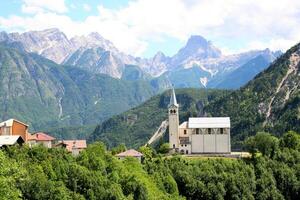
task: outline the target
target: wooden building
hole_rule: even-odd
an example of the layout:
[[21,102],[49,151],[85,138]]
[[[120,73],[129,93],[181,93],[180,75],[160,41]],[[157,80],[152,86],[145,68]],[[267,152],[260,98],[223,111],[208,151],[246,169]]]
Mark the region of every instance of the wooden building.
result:
[[14,119],[10,119],[6,121],[0,123],[0,136],[21,136],[24,141],[27,142],[28,138],[28,125],[24,123]]

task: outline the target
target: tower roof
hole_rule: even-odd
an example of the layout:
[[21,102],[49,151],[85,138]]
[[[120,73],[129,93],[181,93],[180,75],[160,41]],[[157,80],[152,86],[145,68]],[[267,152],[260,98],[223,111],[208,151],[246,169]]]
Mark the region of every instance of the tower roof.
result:
[[178,108],[178,106],[177,102],[174,88],[172,88],[172,94],[171,94],[169,106],[177,106]]

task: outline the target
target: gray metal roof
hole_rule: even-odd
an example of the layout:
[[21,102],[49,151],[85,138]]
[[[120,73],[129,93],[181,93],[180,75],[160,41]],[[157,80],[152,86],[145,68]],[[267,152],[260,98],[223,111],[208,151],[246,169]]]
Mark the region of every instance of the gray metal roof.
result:
[[199,118],[189,118],[188,125],[189,128],[230,128],[230,118],[228,117],[201,117]]
[[10,136],[6,135],[8,136],[0,136],[0,146],[7,145],[12,145],[16,144],[19,138],[21,138],[23,140],[21,136],[17,135]]
[[177,102],[174,88],[172,88],[172,94],[171,94],[169,106],[177,106],[178,108],[178,106]]

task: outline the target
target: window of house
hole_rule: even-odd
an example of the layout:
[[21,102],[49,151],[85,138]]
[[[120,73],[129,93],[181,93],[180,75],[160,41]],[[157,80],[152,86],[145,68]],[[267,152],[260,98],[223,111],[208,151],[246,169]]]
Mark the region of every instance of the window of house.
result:
[[211,128],[208,128],[208,134],[211,134],[212,132]]
[[186,135],[187,134],[187,130],[184,130],[184,134]]
[[196,130],[196,134],[198,135],[200,131],[200,129],[198,127]]
[[224,134],[224,129],[222,127],[220,130],[220,134]]

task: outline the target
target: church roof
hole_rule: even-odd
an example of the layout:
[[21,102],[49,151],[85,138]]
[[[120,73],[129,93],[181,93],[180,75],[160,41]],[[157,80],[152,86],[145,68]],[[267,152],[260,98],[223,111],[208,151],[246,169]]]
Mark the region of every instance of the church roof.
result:
[[188,124],[189,128],[230,128],[230,118],[228,117],[201,117],[199,118],[189,118]]
[[182,122],[184,123],[180,124],[179,128],[188,128],[188,123],[186,122]]
[[178,106],[177,102],[174,88],[172,88],[172,94],[171,94],[169,106],[173,106],[172,105],[179,107]]

